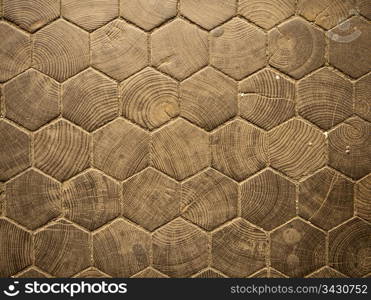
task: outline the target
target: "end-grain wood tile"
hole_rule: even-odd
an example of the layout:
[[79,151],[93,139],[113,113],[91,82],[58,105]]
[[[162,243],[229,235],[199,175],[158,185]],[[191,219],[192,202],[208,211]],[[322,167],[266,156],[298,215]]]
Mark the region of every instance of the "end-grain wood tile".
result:
[[18,74],[24,71],[31,66],[31,40],[29,35],[17,29],[2,20],[0,23],[0,38],[1,42],[0,59],[0,83],[4,82],[8,80]]
[[41,278],[49,278],[52,276],[48,275],[47,275],[33,268],[30,269],[14,277],[17,278],[36,278],[34,279]]
[[371,141],[370,136],[371,124],[359,118],[353,118],[346,121],[334,130],[329,133],[329,165],[348,176],[352,177],[354,179],[359,179],[371,172],[371,156],[369,155],[371,150]]
[[295,14],[296,4],[296,0],[242,0],[239,3],[239,13],[246,18],[256,24],[265,29],[269,29],[276,25],[282,21]]
[[328,230],[352,217],[354,204],[353,199],[353,183],[351,182],[334,171],[326,168],[320,171],[304,181],[300,183],[299,188],[298,204],[299,210],[299,215],[314,224],[326,230]]
[[270,248],[271,258],[271,265],[279,271],[292,277],[302,277],[311,273],[325,264],[325,234],[312,226],[300,220],[296,219],[271,233],[271,244]]
[[369,261],[371,245],[371,225],[360,219],[355,218],[342,225],[329,233],[329,260],[330,266],[346,275],[359,278],[371,272],[371,266]]
[[90,68],[64,83],[62,89],[62,115],[66,118],[88,131],[92,131],[98,128],[112,120],[118,115],[119,104],[118,97],[118,88],[116,83]]
[[323,32],[304,20],[298,18],[294,18],[280,25],[269,32],[268,45],[269,43],[269,64],[296,79],[299,79],[325,64],[325,37]]
[[213,28],[222,23],[228,19],[234,16],[236,12],[236,0],[215,0],[211,1],[207,0],[180,0],[180,13],[195,23],[196,23],[206,29],[209,30]]
[[172,22],[162,27],[151,35],[151,64],[159,70],[172,76],[179,80],[182,80],[203,67],[208,64],[208,43],[207,32],[200,29],[195,25],[189,23],[181,19],[177,19]]
[[60,195],[60,184],[57,182],[33,170],[29,170],[6,184],[6,216],[16,221],[26,227],[32,230],[45,224],[52,219],[55,218],[61,214]]
[[263,31],[243,20],[238,18],[235,18],[210,32],[210,63],[217,68],[235,79],[240,80],[250,74],[265,66],[266,60],[266,37]]
[[37,132],[34,136],[34,146],[35,166],[44,172],[52,176],[60,181],[65,181],[78,173],[89,167],[90,163],[89,161],[91,148],[90,145],[90,137],[78,128],[63,120],[48,126]]
[[33,69],[30,69],[24,73],[4,85],[4,100],[6,115],[7,118],[12,120],[17,123],[30,130],[35,130],[55,118],[59,115],[59,104],[58,100],[59,94],[59,87],[58,83],[49,77]]
[[162,227],[154,233],[152,241],[153,247],[153,264],[155,268],[168,275],[171,277],[188,277],[206,267],[208,263],[208,259],[209,255],[208,250],[208,239],[206,234],[199,229],[185,221],[179,218],[178,218]]
[[367,221],[371,222],[371,174],[366,177],[356,184],[355,195],[355,206],[356,214]]
[[177,14],[177,0],[154,0],[150,1],[146,0],[121,0],[120,11],[122,17],[126,19],[140,27],[146,30],[150,30],[160,25],[167,20],[173,17]]
[[63,185],[63,205],[65,212],[65,217],[70,220],[90,230],[94,230],[121,214],[120,203],[120,192],[119,185],[107,177],[96,171],[89,170],[89,171],[72,179]]
[[63,17],[79,26],[88,31],[92,31],[102,26],[118,16],[118,12],[119,0],[61,0],[61,13]]
[[359,17],[354,17],[339,25],[328,33],[329,41],[329,63],[348,75],[354,78],[358,78],[370,71],[371,65],[371,56],[369,55],[371,48],[369,41],[371,40],[371,23]]
[[245,277],[253,273],[266,266],[266,261],[268,242],[266,234],[262,231],[252,226],[246,221],[242,219],[238,219],[232,223],[213,233],[212,238],[212,266],[230,277]]
[[300,120],[294,119],[272,130],[269,134],[269,151],[270,163],[272,167],[282,172],[293,179],[298,179],[315,171],[324,166],[327,160],[326,157],[326,150],[325,135],[318,130]]
[[371,74],[369,74],[359,80],[355,83],[355,113],[366,120],[370,122],[371,122]]
[[105,172],[109,175],[121,180],[125,179],[131,176],[147,167],[149,163],[150,138],[148,133],[124,120],[118,119],[95,132],[93,136],[93,165],[99,169]]
[[147,35],[139,29],[121,20],[115,20],[92,33],[91,36],[91,44],[92,66],[119,81],[123,80],[145,67],[148,63]]
[[216,71],[212,68],[209,67],[194,75],[181,83],[180,87],[181,107],[181,116],[187,119],[198,126],[207,130],[211,130],[227,121],[236,115],[238,110],[237,103],[237,85],[234,81],[223,74]]
[[61,82],[83,70],[89,66],[89,37],[88,33],[64,20],[58,20],[50,25],[40,30],[34,34],[33,49],[33,67]]
[[271,230],[291,219],[296,215],[296,188],[294,184],[281,176],[269,170],[266,170],[243,183],[241,187],[241,215],[250,222],[259,226],[267,230]]
[[3,120],[0,120],[0,180],[5,181],[29,167],[31,163],[30,160],[30,139],[29,135]]
[[95,268],[90,268],[80,273],[76,276],[73,277],[75,278],[109,278],[109,276],[108,276],[97,269]]
[[86,268],[90,265],[90,257],[91,257],[89,241],[89,234],[76,227],[76,226],[68,222],[62,220],[58,222],[50,225],[35,235],[35,265],[53,275],[59,277],[69,277],[78,272]]
[[0,219],[0,253],[1,257],[0,262],[0,277],[9,277],[20,271],[31,264],[31,235],[17,226],[4,219]]
[[93,256],[95,264],[97,268],[114,277],[128,277],[148,267],[149,263],[149,255],[151,239],[149,234],[139,229],[123,220],[118,220],[93,235]]
[[242,117],[249,121],[266,130],[269,130],[287,120],[295,115],[295,84],[288,80],[279,73],[268,69],[264,69],[242,81],[239,86],[240,96],[240,112]]
[[156,228],[170,221],[180,214],[180,184],[157,171],[151,168],[149,168],[131,178],[123,184],[123,215],[127,218],[149,230],[152,231]]
[[179,115],[180,112],[178,98],[178,85],[176,81],[150,68],[146,68],[123,82],[120,86],[120,94],[122,106],[122,115],[126,118],[138,124],[143,127],[151,130],[161,126]]
[[58,17],[59,17],[60,13],[60,0],[32,0],[34,1],[27,0],[3,0],[4,17],[10,21],[18,25],[22,28],[28,31],[33,32],[47,24]]
[[308,276],[306,277],[309,278],[346,278],[346,276],[335,270],[327,266],[323,268],[317,271],[316,271]]
[[243,121],[237,120],[217,130],[211,137],[212,166],[216,169],[230,177],[238,181],[242,181],[251,175],[262,169],[266,166],[268,158],[268,152],[266,136],[264,132]]
[[205,132],[184,120],[180,119],[154,133],[152,138],[151,157],[153,166],[163,172],[175,179],[181,180],[194,174],[210,165],[209,137]]
[[134,278],[168,278],[168,276],[163,274],[160,272],[152,268],[148,268],[138,273],[131,277]]

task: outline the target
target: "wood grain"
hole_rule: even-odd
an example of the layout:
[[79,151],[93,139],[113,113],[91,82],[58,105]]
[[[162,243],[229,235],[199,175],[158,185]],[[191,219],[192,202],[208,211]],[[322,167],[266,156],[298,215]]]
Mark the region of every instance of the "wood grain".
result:
[[65,121],[60,121],[44,128],[34,135],[34,145],[35,165],[36,167],[60,181],[65,181],[90,166],[90,137],[79,129],[70,124]]
[[60,191],[60,184],[57,182],[33,170],[30,170],[6,184],[6,215],[10,218],[16,221],[22,225],[32,230],[45,224],[61,214]]
[[284,77],[279,73],[269,69],[265,69],[257,73],[240,82],[239,89],[241,93],[240,102],[240,113],[242,117],[249,121],[266,130],[269,130],[287,120],[295,115],[295,85]]
[[145,67],[148,63],[147,39],[147,35],[137,28],[121,20],[115,20],[91,34],[91,62],[94,67],[119,81],[123,80]]
[[208,63],[208,42],[207,33],[200,29],[196,26],[184,21],[180,19],[176,19],[176,20],[154,32],[151,36],[151,61],[152,65],[161,71],[166,73],[179,80],[183,80],[190,75],[200,69]]
[[266,137],[264,133],[258,129],[242,121],[237,120],[223,127],[211,135],[212,166],[228,176],[238,181],[242,181],[248,177],[266,166],[268,157],[267,156],[268,151]]
[[52,276],[46,276],[46,274],[42,273],[35,269],[32,268],[14,277],[19,278],[49,278]]
[[120,194],[119,185],[112,180],[98,172],[91,170],[76,177],[64,184],[62,197],[63,201],[63,207],[65,211],[65,217],[70,220],[92,231],[115,218],[121,213],[120,202]]
[[211,130],[235,116],[238,110],[237,103],[237,86],[234,81],[223,74],[216,71],[212,68],[208,67],[190,78],[182,82],[180,86],[181,108],[181,116],[187,119],[198,126],[207,130]]
[[12,120],[30,130],[35,130],[55,118],[59,115],[59,103],[58,99],[59,95],[59,87],[58,83],[49,77],[33,69],[30,69],[8,83],[4,86],[4,97],[6,117]]
[[[259,30],[250,24],[239,18],[235,18],[210,32],[210,63],[218,69],[237,80],[239,80],[263,67],[266,62],[266,37],[263,31]],[[250,42],[254,39],[254,43]]]
[[99,269],[112,276],[117,277],[128,277],[137,273],[147,267],[149,263],[150,235],[130,224],[122,220],[117,220],[97,233],[93,237],[93,255],[95,264]]
[[152,268],[148,268],[138,273],[131,277],[134,278],[167,278],[169,277]]
[[154,233],[152,241],[153,249],[153,263],[154,267],[163,273],[172,277],[187,277],[199,271],[207,266],[208,252],[208,240],[205,233],[183,220],[178,218],[158,230]]
[[271,233],[271,244],[270,249],[271,257],[271,264],[274,268],[291,277],[302,277],[313,272],[321,267],[325,264],[325,234],[317,229],[300,220],[296,219]]
[[289,220],[296,215],[296,189],[295,185],[279,175],[270,170],[266,170],[243,183],[241,187],[241,216],[245,218],[249,221],[267,230],[271,230]]
[[300,79],[305,75],[324,65],[325,61],[325,40],[323,32],[313,26],[309,23],[299,18],[294,18],[287,22],[283,23],[276,28],[269,32],[268,40],[269,48],[269,64],[296,79]]
[[371,20],[371,7],[368,0],[358,0],[357,2],[357,6],[358,10],[362,15],[370,20]]
[[122,119],[118,119],[111,123],[107,126],[94,133],[93,138],[94,142],[93,149],[93,165],[99,169],[116,178],[122,180],[131,176],[147,167],[149,163],[149,136],[146,132]]
[[355,83],[355,105],[354,109],[356,114],[368,121],[371,122],[371,88],[370,90],[371,82],[371,77],[370,73]]
[[180,185],[174,180],[170,179],[161,173],[151,168],[149,168],[142,172],[134,176],[127,181],[123,183],[123,215],[127,218],[142,226],[148,230],[152,231],[158,227],[168,222],[178,216],[180,211]]
[[182,180],[209,166],[210,162],[209,143],[209,138],[207,134],[200,129],[190,124],[186,121],[180,119],[157,132],[153,134],[152,142],[151,155],[153,166],[174,178],[178,180]]
[[212,234],[212,266],[230,277],[245,277],[257,271],[266,265],[265,261],[267,253],[267,237],[264,232],[252,226],[246,221],[242,219],[239,219]]
[[143,127],[151,130],[157,128],[179,115],[178,86],[177,82],[150,68],[146,68],[123,82],[120,86],[120,94],[122,106],[122,114],[125,118],[129,119]]
[[371,175],[369,175],[356,184],[355,193],[355,206],[356,214],[360,217],[370,222],[371,222]]
[[327,266],[315,272],[306,277],[308,278],[346,278],[346,276],[335,270]]
[[63,84],[62,93],[62,115],[83,128],[88,131],[92,131],[112,120],[118,115],[119,102],[118,101],[118,91],[117,84],[92,69],[88,69]]
[[266,268],[251,276],[248,277],[251,278],[286,278],[288,277],[279,272],[271,268],[269,269],[267,269]]
[[225,276],[221,275],[222,274],[216,272],[211,269],[208,269],[204,271],[193,277],[196,278],[226,278]]
[[97,269],[93,268],[89,268],[76,276],[73,277],[76,278],[107,278],[110,276],[108,276]]

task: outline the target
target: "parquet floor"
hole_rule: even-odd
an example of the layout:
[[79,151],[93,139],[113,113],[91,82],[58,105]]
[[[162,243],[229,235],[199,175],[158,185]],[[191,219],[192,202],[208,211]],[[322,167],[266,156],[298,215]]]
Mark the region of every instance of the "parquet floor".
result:
[[0,277],[360,277],[371,276],[371,108],[371,0],[43,0],[0,0],[0,76],[1,108],[0,131]]

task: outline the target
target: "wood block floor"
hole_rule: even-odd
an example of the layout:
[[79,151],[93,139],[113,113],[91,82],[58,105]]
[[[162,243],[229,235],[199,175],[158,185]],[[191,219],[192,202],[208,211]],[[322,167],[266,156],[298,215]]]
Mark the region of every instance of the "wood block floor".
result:
[[371,277],[371,108],[371,22],[371,1],[364,0],[34,0],[0,0],[0,83],[1,107],[0,130],[0,277],[342,277]]

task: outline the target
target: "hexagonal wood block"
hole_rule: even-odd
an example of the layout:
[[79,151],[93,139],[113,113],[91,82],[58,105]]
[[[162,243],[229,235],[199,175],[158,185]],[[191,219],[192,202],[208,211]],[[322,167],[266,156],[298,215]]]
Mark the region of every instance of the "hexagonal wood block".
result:
[[169,277],[156,270],[152,268],[148,268],[138,273],[131,277],[134,278],[167,278]]
[[88,69],[64,83],[62,91],[62,105],[63,109],[62,113],[64,117],[75,123],[88,131],[92,131],[100,127],[115,118],[118,114],[119,103],[118,98],[118,91],[117,84],[111,80],[103,76],[99,73],[91,69]]
[[328,130],[352,115],[353,111],[353,87],[351,82],[338,75],[334,72],[327,68],[325,68],[318,71],[306,78],[300,81],[298,85],[298,111],[300,115],[323,129]]
[[30,166],[30,140],[28,135],[22,131],[6,122],[0,119],[0,180],[5,181],[24,170]]
[[30,268],[30,269],[16,276],[13,277],[20,278],[50,278],[51,276],[41,272],[33,268]]
[[206,0],[180,0],[180,13],[195,23],[196,23],[206,29],[209,30],[213,28],[222,23],[233,16],[236,12],[236,1],[232,0],[216,0],[212,1]]
[[76,276],[75,274],[74,278],[108,278],[111,277],[107,275],[98,270],[99,269],[93,268],[89,268]]
[[181,119],[161,129],[157,132],[153,134],[151,155],[153,166],[177,180],[182,180],[194,174],[210,165],[209,138],[207,134],[200,129]]
[[288,80],[279,73],[268,69],[264,69],[242,81],[240,84],[239,89],[241,93],[240,102],[240,112],[242,117],[249,121],[266,130],[269,130],[287,120],[295,115],[295,84]]
[[239,219],[212,234],[212,266],[230,277],[245,277],[266,266],[266,260],[268,240],[266,234],[262,231],[250,225],[246,220]]
[[371,142],[369,134],[371,129],[371,124],[359,118],[353,118],[346,121],[334,130],[329,133],[329,165],[343,173],[355,179],[359,179],[371,172],[371,158],[369,154],[371,150]]
[[116,178],[122,180],[131,176],[147,167],[149,163],[150,142],[148,133],[124,120],[118,119],[94,133],[93,138],[94,139],[93,146],[93,165],[99,169]]
[[16,29],[8,24],[4,22],[0,22],[0,39],[2,42],[0,54],[0,83],[6,81],[30,67],[31,63],[31,41],[29,35],[28,35],[21,31]]
[[151,243],[151,239],[149,234],[122,220],[118,220],[93,235],[93,255],[96,266],[101,270],[114,277],[128,277],[148,267],[149,263],[149,254]]
[[123,215],[134,222],[151,231],[173,219],[180,214],[180,185],[174,180],[169,179],[168,177],[157,171],[151,168],[149,168],[131,178],[123,184]]
[[89,234],[83,231],[67,221],[62,220],[49,226],[35,234],[35,265],[55,276],[60,277],[69,277],[78,272],[86,268],[90,265],[90,257]]
[[346,278],[346,276],[335,270],[327,266],[313,273],[308,276],[305,277],[309,278]]
[[316,28],[306,21],[299,18],[294,18],[287,22],[280,25],[276,28],[269,32],[269,64],[283,72],[288,74],[296,79],[299,79],[325,64],[325,38],[323,32]]
[[62,0],[61,5],[61,13],[63,17],[67,19],[88,31],[92,31],[102,26],[118,16],[118,12],[119,0]]
[[32,230],[43,225],[52,219],[57,217],[61,213],[60,196],[60,184],[57,182],[33,170],[29,170],[13,180],[7,183],[6,190],[6,215],[10,218],[16,221],[22,225]]
[[178,90],[178,85],[176,81],[150,68],[146,68],[123,82],[120,87],[120,94],[122,106],[122,114],[125,118],[129,119],[143,127],[151,130],[164,124],[179,115]]
[[370,222],[371,222],[371,175],[369,175],[356,184],[355,195],[355,204],[356,214],[360,217]]
[[275,230],[271,235],[271,265],[276,269],[292,277],[302,277],[322,267],[325,263],[325,234],[319,230],[298,219],[296,219]]
[[336,172],[326,168],[326,169],[320,171],[304,181],[300,183],[299,190],[299,215],[316,225],[326,230],[328,230],[352,217],[354,204],[353,199],[353,183],[336,173]]
[[63,120],[42,129],[34,135],[35,166],[46,173],[54,177],[60,181],[64,181],[87,168],[90,164],[90,137],[79,129]]
[[150,30],[158,26],[167,20],[173,17],[177,14],[177,0],[156,0],[152,1],[144,0],[121,0],[121,16],[140,27],[146,30]]
[[203,67],[208,64],[208,42],[207,33],[200,29],[196,26],[188,23],[181,19],[177,19],[154,32],[151,37],[151,45],[152,49],[151,54],[152,65],[161,71],[166,73],[180,80],[182,80]]
[[74,178],[63,186],[63,205],[65,212],[65,217],[78,224],[90,230],[94,230],[111,220],[120,215],[121,210],[120,205],[120,192],[119,185],[112,180],[98,172],[89,170],[89,171]]
[[31,258],[31,235],[25,231],[15,225],[4,219],[0,219],[0,241],[1,239],[0,248],[1,257],[0,264],[0,277],[9,277],[20,271],[32,263]]
[[33,67],[61,82],[83,70],[89,65],[89,35],[81,29],[64,20],[59,20],[40,30],[34,35],[33,54]]
[[133,26],[128,24],[122,20],[115,20],[91,34],[92,66],[105,73],[117,80],[123,80],[143,68],[148,64],[147,35],[139,29]]
[[298,4],[299,14],[306,18],[308,20],[322,27],[327,30],[339,24],[352,14],[356,12],[357,7],[354,0],[299,0]]
[[35,1],[25,0],[3,0],[4,17],[28,31],[33,32],[47,24],[58,17],[60,14],[60,0],[39,0]]
[[[244,77],[256,71],[264,66],[266,62],[266,37],[264,32],[245,21],[239,18],[235,18],[210,32],[210,63],[214,66],[235,79],[240,80]],[[250,40],[254,40],[253,44]]]
[[245,218],[252,223],[269,231],[289,220],[296,215],[296,189],[295,185],[286,179],[270,170],[266,170],[243,183],[241,187],[241,216]]
[[213,167],[230,177],[238,181],[242,181],[266,166],[268,157],[267,154],[268,150],[266,140],[266,135],[261,131],[245,122],[236,120],[213,133],[211,137],[212,165]]
[[272,167],[279,170],[291,178],[298,179],[315,171],[325,165],[326,161],[326,151],[325,136],[318,130],[300,120],[294,119],[272,130],[269,134],[269,140],[270,162]]
[[208,239],[206,234],[199,229],[185,221],[178,218],[156,231],[153,236],[153,264],[155,268],[172,277],[188,277],[206,267],[208,262]]
[[272,0],[268,1],[264,0],[240,0],[239,3],[239,13],[249,20],[261,27],[265,29],[269,29],[286,19],[295,13],[296,5],[295,0]]
[[30,130],[35,130],[55,118],[59,115],[59,105],[58,101],[59,93],[59,87],[58,83],[49,77],[33,69],[31,69],[7,83],[4,87],[4,97],[6,117],[20,124]]
[[196,278],[226,278],[226,276],[222,275],[221,274],[216,272],[211,269],[208,269],[204,271],[200,273],[199,273],[195,276],[192,277]]
[[329,262],[330,266],[351,277],[355,277],[359,278],[371,272],[371,268],[368,259],[370,254],[371,244],[371,225],[360,219],[356,218],[343,224],[329,233]]
[[180,89],[181,103],[181,116],[187,119],[191,122],[207,130],[211,130],[235,116],[238,110],[237,103],[237,86],[235,82],[223,74],[216,71],[212,68],[209,67],[194,75],[181,83]]
[[231,219],[237,215],[238,195],[238,185],[226,176],[222,175],[213,169],[210,169],[194,177],[182,184],[182,200],[181,211],[183,217],[200,226],[207,230],[212,230],[218,226]]
[[371,82],[371,74],[368,74],[355,83],[355,112],[356,114],[370,122],[371,122],[371,88],[370,90]]
[[371,56],[369,55],[370,49],[369,41],[371,40],[371,24],[368,22],[358,17],[353,17],[336,27],[328,33],[330,43],[329,48],[329,60],[331,64],[345,73],[354,78],[358,78],[370,71],[371,63]]

